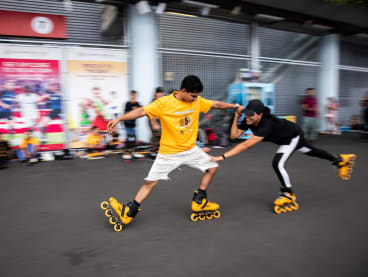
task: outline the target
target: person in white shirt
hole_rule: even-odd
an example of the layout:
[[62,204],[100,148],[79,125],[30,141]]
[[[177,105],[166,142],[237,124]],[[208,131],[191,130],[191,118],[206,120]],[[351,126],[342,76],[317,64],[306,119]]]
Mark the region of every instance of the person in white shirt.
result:
[[42,100],[40,96],[32,91],[32,90],[29,86],[25,86],[24,89],[24,93],[21,94],[17,96],[16,101],[19,103],[21,111],[22,118],[23,118],[26,126],[24,127],[28,128],[31,128],[35,126],[37,121],[39,118],[38,103]]

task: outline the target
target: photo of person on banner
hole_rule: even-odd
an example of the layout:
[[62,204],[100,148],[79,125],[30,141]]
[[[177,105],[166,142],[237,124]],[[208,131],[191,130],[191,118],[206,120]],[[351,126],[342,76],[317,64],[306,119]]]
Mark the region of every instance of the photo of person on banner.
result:
[[[5,80],[3,86],[0,86],[0,129],[3,129],[2,132],[12,134],[14,133],[13,119],[12,110],[14,107],[15,100],[16,96],[16,94],[14,90],[14,82],[10,80]],[[7,132],[4,131],[7,130]]]

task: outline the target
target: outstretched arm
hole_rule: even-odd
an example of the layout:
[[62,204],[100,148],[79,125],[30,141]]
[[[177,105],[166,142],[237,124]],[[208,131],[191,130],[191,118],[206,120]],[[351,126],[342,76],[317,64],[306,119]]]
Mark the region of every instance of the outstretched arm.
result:
[[216,162],[221,161],[225,159],[229,158],[247,150],[248,149],[252,147],[256,144],[262,141],[265,138],[256,136],[253,135],[252,137],[245,141],[237,145],[233,148],[222,155],[223,156],[212,157],[211,160]]
[[114,128],[119,122],[128,120],[132,120],[145,116],[146,114],[145,109],[144,111],[143,107],[140,107],[120,116],[119,118],[112,120],[108,122],[107,128],[110,134],[111,134]]
[[237,104],[232,104],[224,102],[218,101],[214,101],[212,107],[212,108],[217,109],[233,109],[237,111],[243,109],[244,109],[241,105]]

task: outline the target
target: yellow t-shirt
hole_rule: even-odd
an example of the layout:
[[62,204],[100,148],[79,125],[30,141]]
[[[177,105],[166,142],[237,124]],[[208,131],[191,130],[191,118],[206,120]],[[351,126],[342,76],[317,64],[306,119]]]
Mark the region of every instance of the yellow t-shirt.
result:
[[207,113],[213,105],[213,101],[205,99],[199,96],[198,96],[196,101],[192,102],[187,102],[181,101],[175,98],[174,93],[160,98],[148,105],[143,107],[149,118],[159,118],[161,123],[161,132],[162,132],[159,151],[160,154],[173,154],[182,152],[190,149],[195,146],[198,133],[199,112]]
[[36,138],[32,137],[28,139],[25,139],[23,140],[21,146],[20,144],[20,148],[27,148],[27,145],[30,144],[35,144],[33,145],[38,146],[39,144],[38,140]]
[[100,135],[96,135],[90,134],[87,137],[87,143],[92,146],[95,146],[100,145],[103,139],[104,138]]

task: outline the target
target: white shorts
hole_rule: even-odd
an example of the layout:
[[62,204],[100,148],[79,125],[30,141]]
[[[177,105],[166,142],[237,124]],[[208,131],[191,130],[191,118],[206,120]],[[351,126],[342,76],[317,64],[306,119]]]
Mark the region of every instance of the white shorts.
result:
[[200,169],[203,172],[210,168],[218,167],[217,163],[210,160],[209,156],[204,152],[197,145],[189,150],[175,154],[166,155],[162,154],[158,154],[145,180],[150,181],[165,180],[169,180],[168,174],[172,171],[181,166],[184,165],[194,168]]

